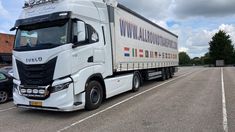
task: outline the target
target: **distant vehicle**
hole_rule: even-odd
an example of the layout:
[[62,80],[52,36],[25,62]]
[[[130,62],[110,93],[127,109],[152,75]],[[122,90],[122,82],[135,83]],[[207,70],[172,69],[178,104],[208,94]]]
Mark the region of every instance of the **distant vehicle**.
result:
[[6,66],[2,68],[0,68],[0,71],[2,71],[8,74],[12,77],[13,77],[13,70],[12,66]]
[[9,100],[12,96],[13,84],[13,80],[12,76],[10,76],[7,72],[3,71],[0,71],[0,103],[3,103]]
[[6,66],[1,68],[0,67],[0,71],[3,71],[7,73],[12,70],[12,66]]

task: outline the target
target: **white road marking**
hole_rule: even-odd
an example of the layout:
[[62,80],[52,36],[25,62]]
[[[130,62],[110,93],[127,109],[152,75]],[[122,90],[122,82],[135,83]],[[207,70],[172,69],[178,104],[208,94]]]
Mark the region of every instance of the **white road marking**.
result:
[[226,95],[225,97],[224,81],[223,68],[221,68],[221,77],[222,91],[222,98],[223,112],[223,126],[224,132],[228,132],[228,124],[227,117],[226,102],[226,97],[225,99]]
[[57,131],[57,132],[61,132],[66,130],[85,121],[96,116],[109,110],[128,101],[143,94],[145,94],[145,93],[155,89],[166,84],[174,81],[178,79],[186,76],[195,72],[194,70],[193,72],[187,73],[184,74],[175,78],[160,84],[144,91],[135,95],[124,100],[109,107],[105,108],[105,109],[91,115],[76,122],[72,123],[72,124],[65,127]]
[[3,112],[17,108],[15,107],[11,107],[9,108],[8,108],[0,110],[0,113]]

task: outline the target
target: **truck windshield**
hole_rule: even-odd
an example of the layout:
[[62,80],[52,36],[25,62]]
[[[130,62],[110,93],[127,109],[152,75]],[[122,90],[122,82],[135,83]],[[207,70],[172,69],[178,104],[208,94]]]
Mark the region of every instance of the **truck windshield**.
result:
[[17,30],[15,43],[14,48],[16,50],[20,50],[18,51],[24,50],[22,51],[29,50],[36,50],[52,48],[60,46],[64,44],[68,43],[68,21],[66,20],[61,20],[59,21],[51,22],[36,24],[34,25],[22,26]]

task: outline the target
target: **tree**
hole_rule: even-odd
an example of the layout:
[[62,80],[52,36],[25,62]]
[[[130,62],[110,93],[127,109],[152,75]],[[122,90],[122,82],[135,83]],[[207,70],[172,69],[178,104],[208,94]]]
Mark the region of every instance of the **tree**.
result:
[[194,57],[191,61],[192,64],[197,65],[201,65],[202,64],[201,60],[202,59],[198,57]]
[[190,59],[189,55],[185,52],[180,52],[179,55],[179,65],[189,65],[191,60]]
[[221,30],[213,36],[211,41],[209,43],[210,47],[209,49],[209,53],[212,63],[214,63],[215,65],[216,60],[224,60],[225,62],[225,64],[231,64],[233,59],[233,54],[234,48],[232,44],[232,41],[229,35],[227,35],[227,33]]
[[202,64],[207,65],[208,65],[212,64],[211,59],[209,52],[207,53],[202,57],[201,56]]

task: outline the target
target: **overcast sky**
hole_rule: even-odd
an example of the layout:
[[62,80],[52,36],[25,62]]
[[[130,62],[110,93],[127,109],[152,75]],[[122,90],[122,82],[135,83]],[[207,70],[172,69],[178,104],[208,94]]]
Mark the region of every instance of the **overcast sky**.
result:
[[[208,43],[211,39],[211,38],[219,29],[224,30],[230,35],[235,44],[235,0],[117,0],[122,4],[151,20],[178,35],[179,37],[179,51],[185,51],[192,57],[201,56],[208,52]],[[12,27],[20,12],[22,8],[24,0],[0,0],[0,32],[10,33],[12,34],[15,32],[9,32],[10,27]]]

